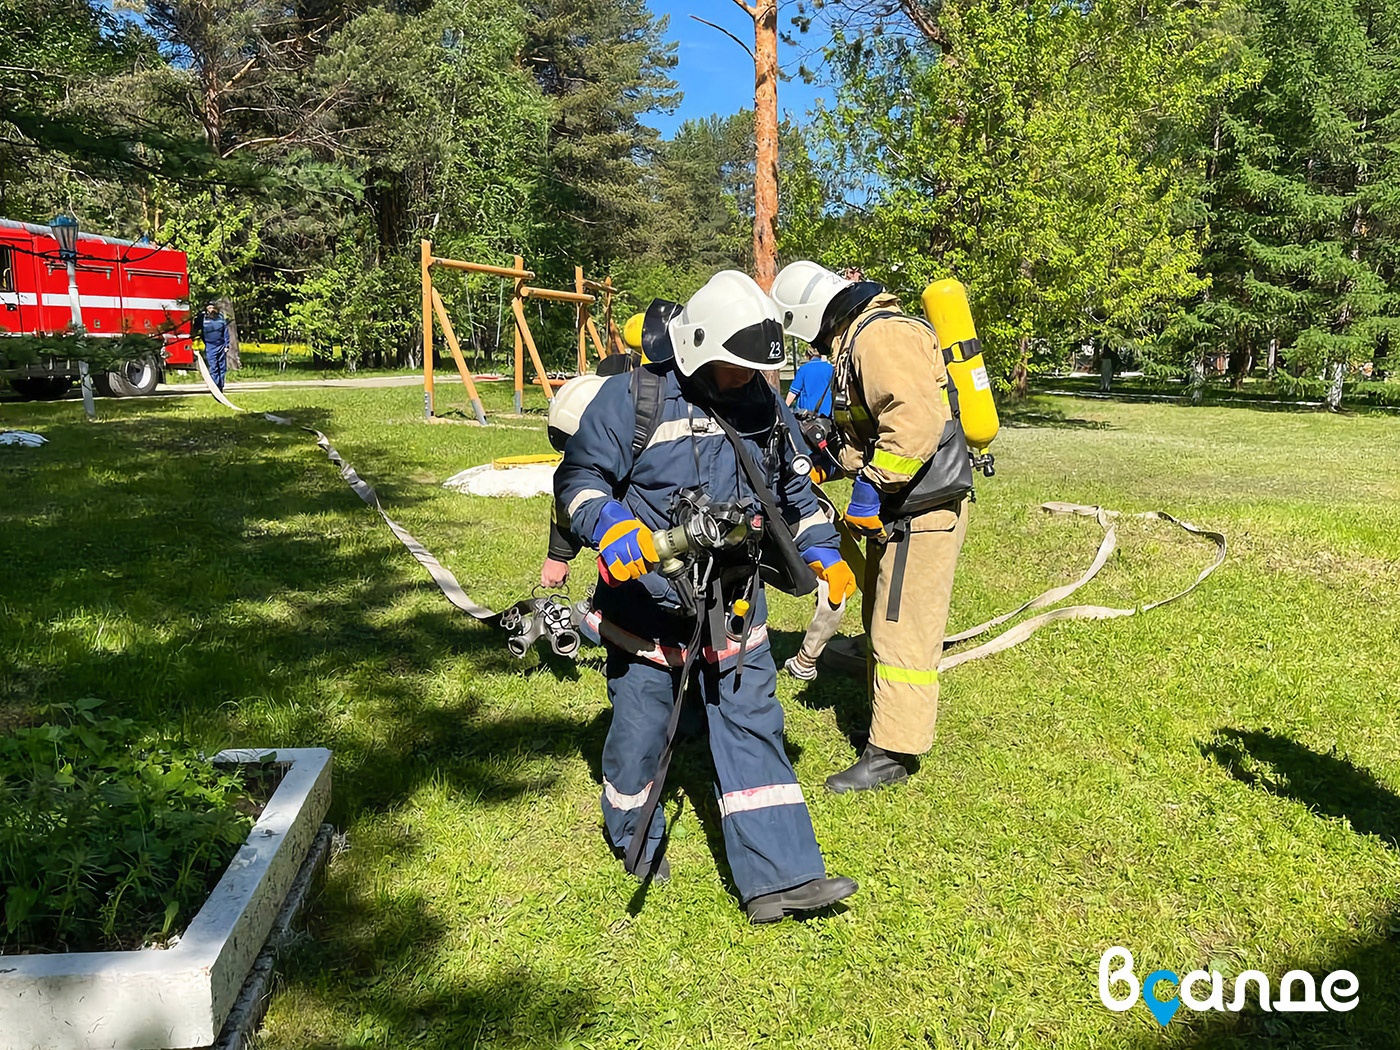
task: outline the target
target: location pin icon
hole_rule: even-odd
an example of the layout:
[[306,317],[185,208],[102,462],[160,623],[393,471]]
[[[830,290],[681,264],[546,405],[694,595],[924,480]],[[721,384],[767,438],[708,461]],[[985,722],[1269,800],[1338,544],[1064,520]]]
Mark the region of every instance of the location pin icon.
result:
[[1158,970],[1147,976],[1143,983],[1142,999],[1162,1027],[1167,1026],[1180,1005],[1179,997],[1175,996],[1165,1001],[1159,1000],[1154,992],[1157,984],[1164,982],[1179,984],[1179,978],[1176,973],[1168,970]]

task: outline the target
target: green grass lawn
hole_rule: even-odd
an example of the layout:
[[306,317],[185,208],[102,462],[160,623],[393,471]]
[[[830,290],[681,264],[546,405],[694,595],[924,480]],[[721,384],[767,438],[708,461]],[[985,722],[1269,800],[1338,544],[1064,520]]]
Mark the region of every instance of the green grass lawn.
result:
[[[820,782],[853,758],[849,735],[866,718],[862,690],[850,680],[780,681],[791,749],[830,868],[862,883],[847,909],[811,921],[749,927],[716,854],[717,829],[704,748],[687,743],[672,774],[672,882],[641,895],[607,851],[599,833],[599,753],[609,717],[598,650],[571,664],[509,657],[500,636],[456,613],[303,433],[193,399],[102,403],[100,424],[85,424],[80,403],[0,405],[0,426],[39,429],[49,445],[0,451],[0,729],[33,718],[38,703],[95,694],[154,731],[176,728],[201,747],[323,745],[336,750],[334,821],[348,832],[302,944],[286,964],[259,1045],[277,1050],[358,1046],[491,1047],[1388,1047],[1400,1044],[1400,688],[1400,430],[1393,418],[1041,399],[1022,409],[997,441],[998,476],[982,483],[956,587],[952,628],[974,624],[1082,571],[1100,538],[1092,520],[1049,518],[1035,508],[1050,499],[1167,511],[1228,534],[1231,558],[1194,596],[1138,618],[1051,626],[1020,648],[946,674],[938,744],[908,786],[870,796],[825,796]],[[466,498],[439,487],[449,474],[498,455],[545,450],[540,414],[491,429],[423,425],[417,389],[260,391],[235,399],[320,428],[479,600],[498,608],[527,594],[544,551],[546,502]],[[1350,1013],[1180,1013],[1164,1030],[1141,1005],[1114,1015],[1098,1001],[1098,958],[1112,944],[1132,949],[1139,978],[1156,969],[1327,973],[1345,967],[1360,976],[1360,1006]],[[1119,550],[1082,600],[1114,605],[1154,599],[1193,580],[1212,548],[1164,524],[1123,521]],[[807,603],[781,597],[773,603],[778,660],[796,650]],[[502,409],[511,391],[487,386],[488,409]]]
[[[422,374],[420,369],[389,367],[376,368],[368,367],[348,368],[338,347],[330,358],[315,358],[306,343],[261,343],[241,342],[240,347],[240,367],[228,373],[227,382],[339,379]],[[512,373],[513,365],[508,352],[489,363],[483,356],[476,364],[476,371]],[[165,380],[173,385],[202,382],[196,368],[180,371],[170,370]],[[439,375],[456,377],[455,366],[450,357],[436,364]],[[203,343],[195,341],[196,353],[203,353]],[[532,374],[527,362],[527,375]],[[468,353],[469,364],[473,357]]]

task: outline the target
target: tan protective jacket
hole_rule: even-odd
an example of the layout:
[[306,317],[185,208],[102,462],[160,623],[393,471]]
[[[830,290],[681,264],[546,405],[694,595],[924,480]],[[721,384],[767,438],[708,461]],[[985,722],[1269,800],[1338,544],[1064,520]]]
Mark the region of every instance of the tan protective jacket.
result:
[[[849,412],[835,411],[835,418],[848,440],[841,456],[842,469],[853,474],[863,469],[866,477],[882,492],[894,492],[907,485],[924,463],[934,455],[946,426],[952,417],[947,390],[948,377],[939,342],[932,328],[915,319],[902,316],[877,319],[860,328],[870,314],[900,309],[898,298],[882,292],[832,340],[835,392],[845,391]],[[852,334],[860,329],[859,340],[852,340]]]

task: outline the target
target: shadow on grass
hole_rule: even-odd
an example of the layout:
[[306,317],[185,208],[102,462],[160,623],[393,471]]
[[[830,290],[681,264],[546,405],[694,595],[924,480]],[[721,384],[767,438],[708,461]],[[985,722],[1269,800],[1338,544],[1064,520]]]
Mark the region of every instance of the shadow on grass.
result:
[[[1400,969],[1400,914],[1392,909],[1364,920],[1365,932],[1351,944],[1323,957],[1291,960],[1270,977],[1275,982],[1291,968],[1310,972],[1319,983],[1330,971],[1349,970],[1359,979],[1359,1004],[1352,1012],[1286,1013],[1261,1011],[1257,1003],[1241,1012],[1192,1014],[1189,1028],[1173,1023],[1168,1032],[1141,1039],[1139,1047],[1243,1048],[1264,1046],[1281,1050],[1308,1050],[1321,1046],[1373,1050],[1400,1047],[1400,996],[1394,980]],[[1223,728],[1211,740],[1199,743],[1199,750],[1239,782],[1303,804],[1322,817],[1346,819],[1358,833],[1375,835],[1393,850],[1400,845],[1400,798],[1368,771],[1335,754],[1323,754],[1267,729]]]
[[[468,758],[450,765],[458,785],[491,801],[531,788],[491,774],[493,764],[472,757],[528,753],[534,741],[577,737],[582,726],[567,720],[502,724],[473,717],[482,700],[461,686],[462,699],[445,709],[425,699],[424,682],[453,660],[464,660],[475,676],[521,672],[499,632],[468,619],[437,596],[376,516],[342,483],[306,431],[269,424],[256,415],[192,418],[165,404],[140,417],[108,420],[94,426],[67,416],[42,428],[51,444],[0,458],[0,562],[26,569],[0,576],[0,603],[14,612],[0,624],[0,721],[21,725],[41,703],[89,695],[107,698],[111,710],[164,733],[177,732],[204,746],[293,743],[334,747],[341,767],[375,773],[339,782],[333,820],[364,807],[390,807],[440,770],[429,759],[448,754],[447,738]],[[325,410],[304,406],[288,410],[300,424],[327,427]],[[380,725],[366,728],[348,715],[355,702]],[[546,665],[545,670],[574,674],[571,666]],[[411,485],[389,509],[413,497]]]
[[[1103,402],[1148,403],[1179,409],[1210,408],[1248,409],[1268,413],[1318,413],[1328,411],[1320,398],[1290,397],[1279,392],[1234,391],[1217,385],[1208,385],[1199,406],[1192,401],[1190,388],[1184,385],[1163,387],[1126,384],[1116,381],[1112,390],[1107,393],[1100,391],[1096,379],[1081,383],[1077,380],[1054,380],[1039,388],[1030,390],[1031,395],[1070,396]],[[1338,415],[1390,414],[1397,410],[1396,406],[1363,401],[1344,400]],[[999,412],[1004,420],[1007,412],[998,404]]]
[[1203,755],[1220,764],[1229,775],[1240,782],[1304,804],[1321,816],[1345,819],[1359,834],[1374,834],[1392,849],[1400,848],[1400,796],[1382,784],[1371,772],[1334,753],[1322,754],[1266,728],[1261,730],[1219,729],[1214,740],[1199,745]]
[[[846,674],[819,664],[819,674],[812,681],[799,684],[795,700],[811,710],[831,710],[838,730],[849,739],[856,756],[862,752],[868,740],[871,720],[870,698],[865,677]],[[793,631],[782,631],[770,628],[769,634],[780,675],[786,674],[781,669],[784,661],[800,649],[805,634]]]
[[1009,428],[1040,428],[1082,430],[1106,430],[1115,429],[1114,425],[1104,421],[1071,417],[1057,408],[1040,403],[1007,403],[998,405],[998,416],[1001,426]]
[[[320,1009],[297,1016],[334,1016],[333,1031],[297,1031],[297,1046],[327,1050],[351,1045],[418,1046],[443,1048],[570,1045],[591,1019],[597,1003],[596,989],[558,985],[535,976],[525,963],[491,977],[466,980],[435,969],[430,962],[448,950],[449,925],[441,914],[442,904],[413,891],[400,891],[392,896],[367,884],[351,864],[333,866],[306,941],[278,968],[287,975],[278,987],[296,1000],[314,1002]],[[378,858],[411,858],[418,844],[414,836],[379,827],[372,837],[352,844],[355,851],[371,851]],[[407,985],[402,978],[407,971],[416,975]]]

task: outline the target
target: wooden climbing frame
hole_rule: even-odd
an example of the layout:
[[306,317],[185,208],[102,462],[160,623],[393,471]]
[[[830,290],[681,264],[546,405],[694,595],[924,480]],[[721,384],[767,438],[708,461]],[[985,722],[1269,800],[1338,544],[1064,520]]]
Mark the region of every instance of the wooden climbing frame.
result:
[[[525,268],[523,257],[516,255],[512,266],[498,266],[433,256],[431,240],[421,240],[424,395],[425,419],[434,419],[433,344],[433,320],[436,316],[479,423],[488,422],[471,374],[439,293],[433,286],[431,270],[434,266],[514,280],[511,309],[514,320],[514,396],[516,413],[523,410],[524,356],[527,351],[536,375],[534,382],[542,387],[547,401],[553,399],[553,387],[561,383],[549,379],[524,310],[525,299],[575,304],[577,312],[577,365],[580,375],[588,370],[588,342],[592,345],[599,359],[625,350],[612,318],[613,296],[617,293],[609,276],[600,282],[584,278],[582,267],[575,267],[575,287],[572,292],[532,286],[536,273]],[[592,317],[592,306],[601,300],[608,339],[604,342]]]

